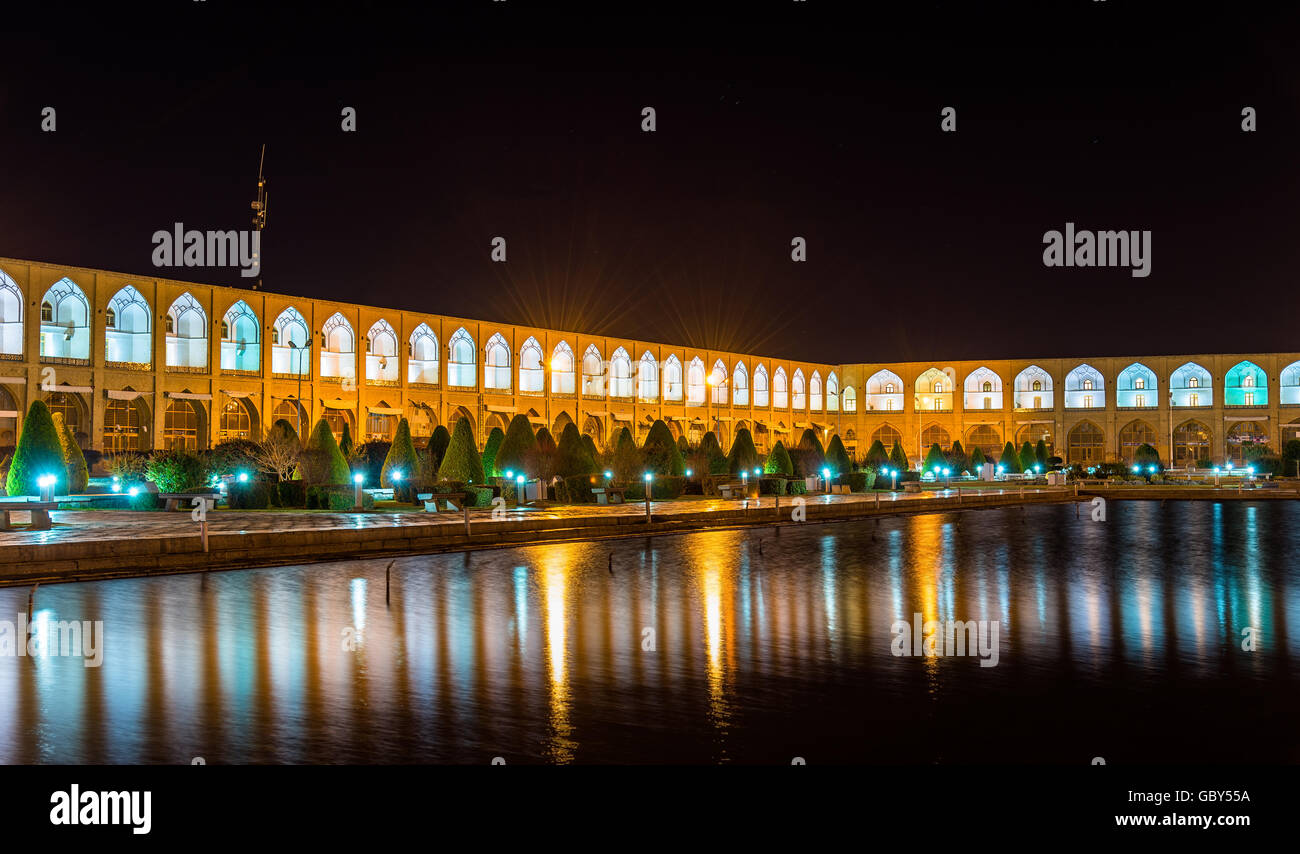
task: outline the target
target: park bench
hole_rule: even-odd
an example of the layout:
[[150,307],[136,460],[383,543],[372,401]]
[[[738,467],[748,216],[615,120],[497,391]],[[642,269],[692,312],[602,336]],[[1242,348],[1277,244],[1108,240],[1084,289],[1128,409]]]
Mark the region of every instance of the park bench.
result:
[[908,481],[903,484],[903,490],[905,494],[918,494],[923,491],[922,484],[918,481]]
[[745,497],[746,485],[741,481],[720,483],[717,487],[722,498],[741,498]]
[[463,492],[433,493],[421,493],[417,495],[417,499],[423,502],[426,512],[439,513],[438,501],[444,501],[448,511],[461,511],[464,507],[468,493]]
[[48,502],[17,500],[0,501],[0,531],[9,531],[14,529],[11,514],[17,512],[30,512],[30,523],[29,530],[49,530],[52,526],[50,511],[57,508],[59,502]]
[[598,504],[620,504],[625,502],[625,489],[622,487],[604,486],[606,487],[593,487],[591,490],[592,494],[596,496]]
[[160,493],[157,498],[165,500],[165,511],[175,511],[179,509],[189,510],[194,507],[193,498],[202,498],[208,501],[208,507],[214,507],[221,496],[220,492],[210,491],[199,491],[184,493]]

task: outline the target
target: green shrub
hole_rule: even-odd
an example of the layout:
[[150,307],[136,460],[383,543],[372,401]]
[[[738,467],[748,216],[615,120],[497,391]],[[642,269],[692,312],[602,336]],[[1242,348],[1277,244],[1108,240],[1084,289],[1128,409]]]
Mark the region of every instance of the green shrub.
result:
[[588,434],[583,433],[581,438],[584,445],[593,460],[598,460],[600,454],[594,442],[594,439]]
[[1035,446],[1034,451],[1036,462],[1046,470],[1050,464],[1050,460],[1045,440],[1040,438]]
[[204,462],[196,453],[181,449],[155,451],[146,465],[146,478],[157,485],[158,493],[178,493],[208,487]]
[[501,475],[495,465],[497,454],[506,434],[498,427],[493,427],[485,443],[482,455],[484,478],[489,480]]
[[877,473],[873,470],[868,468],[861,471],[850,473],[849,480],[850,491],[854,493],[863,493],[875,488]]
[[[318,510],[329,510],[339,512],[351,511],[355,509],[355,486],[351,487],[340,485],[313,485],[306,489],[305,505],[307,509]],[[374,508],[374,497],[363,490],[362,495],[362,509],[369,510]]]
[[347,463],[339,449],[328,423],[322,417],[315,425],[306,447],[300,457],[304,480],[314,484],[350,484],[352,479]]
[[1020,466],[1020,470],[1026,472],[1031,472],[1038,461],[1032,444],[1027,441],[1023,443],[1018,456]]
[[876,439],[872,444],[868,450],[865,458],[865,462],[874,468],[878,469],[883,467],[889,463],[889,455],[883,445],[882,440]]
[[484,486],[470,486],[465,490],[469,494],[466,500],[470,507],[483,508],[491,507],[491,503],[497,492],[493,488]]
[[725,474],[728,470],[727,458],[723,453],[716,435],[712,431],[708,431],[703,436],[698,449],[698,455],[704,459],[705,463],[700,474]]
[[238,510],[261,510],[268,509],[271,504],[271,489],[272,485],[260,480],[251,480],[243,483],[237,482],[230,484],[227,494],[227,501],[230,508]]
[[787,482],[787,494],[792,495],[805,495],[807,491],[805,481],[801,479],[793,479]]
[[661,418],[652,424],[641,450],[643,469],[656,475],[679,476],[684,474],[685,462],[677,442],[673,440],[671,431]]
[[758,467],[758,453],[753,441],[751,433],[747,428],[741,428],[737,432],[730,451],[727,458],[728,470],[731,474],[736,475],[743,471],[752,474],[754,469]]
[[831,439],[826,451],[825,466],[830,469],[832,478],[840,478],[850,473],[852,465],[840,436],[836,434]]
[[557,500],[564,503],[578,504],[583,503],[593,503],[597,498],[591,493],[591,488],[596,485],[597,478],[592,475],[576,475],[563,478],[557,487]]
[[429,455],[429,471],[436,475],[451,440],[451,434],[444,425],[438,425],[432,432],[426,449]]
[[627,427],[623,427],[618,433],[611,467],[614,475],[614,482],[628,484],[641,481],[644,474],[641,457],[636,447],[630,431]]
[[272,425],[271,430],[289,437],[301,446],[301,439],[292,423],[285,419],[278,419]]
[[979,468],[983,466],[987,461],[985,455],[980,447],[976,447],[972,452],[970,458],[970,465],[969,469],[972,474],[978,474]]
[[[399,421],[395,437],[381,469],[380,486],[393,488],[395,500],[410,503],[414,501],[413,484],[419,470],[419,459],[412,439],[408,420],[404,417]],[[394,480],[391,476],[393,472],[400,472],[400,479]]]
[[1284,476],[1300,476],[1297,470],[1297,462],[1300,462],[1300,439],[1291,439],[1284,444],[1281,459],[1281,470],[1280,474]]
[[677,447],[684,459],[688,458],[691,454],[692,449],[686,435],[683,434],[677,438]]
[[1004,473],[1017,473],[1021,472],[1021,467],[1018,453],[1011,442],[1007,441],[1000,457],[998,463],[1003,469]]
[[793,464],[789,455],[781,441],[777,441],[767,459],[764,469],[765,473],[770,474],[788,476],[793,475]]
[[948,465],[954,475],[959,475],[969,468],[969,460],[963,447],[960,441],[955,441],[950,450],[944,455]]
[[148,460],[148,454],[137,452],[124,451],[106,454],[103,459],[103,467],[111,477],[116,477],[122,484],[144,482]]
[[922,473],[932,472],[937,468],[941,470],[946,465],[947,461],[945,456],[938,443],[931,444],[931,446],[924,460],[922,468]]
[[760,478],[759,483],[761,495],[781,495],[786,494],[786,487],[787,481],[785,477],[765,476]]
[[354,445],[350,432],[350,426],[345,420],[338,444],[340,452],[346,460],[351,455]]
[[901,472],[907,472],[910,468],[910,462],[901,444],[901,440],[896,440],[892,448],[890,456],[890,467]]
[[[468,418],[462,418],[457,421],[451,442],[446,452],[439,470],[439,480],[449,480],[481,484],[484,480],[481,457],[476,446],[471,425]],[[512,429],[519,416],[512,423]],[[503,442],[502,451],[507,447]],[[507,444],[510,437],[507,432]]]
[[302,480],[291,480],[273,484],[276,488],[276,504],[281,507],[292,508],[300,508],[306,505],[306,488]]
[[1158,450],[1146,442],[1135,448],[1133,462],[1141,467],[1145,470],[1147,466],[1154,465],[1159,467],[1161,465]]
[[210,477],[215,474],[218,478],[235,475],[242,471],[252,473],[260,470],[256,461],[259,444],[250,440],[242,439],[229,439],[221,442],[208,451],[200,453],[205,463],[206,474]]
[[57,491],[71,495],[85,493],[89,480],[89,474],[86,458],[71,429],[64,421],[61,413],[54,413],[53,418],[60,440],[64,462],[63,476],[60,480],[60,487]]
[[9,496],[35,496],[40,494],[38,479],[45,475],[56,475],[59,479],[54,492],[64,492],[66,485],[66,473],[62,442],[49,410],[44,402],[37,400],[32,403],[24,420],[22,430],[6,480],[6,489]]
[[533,428],[526,415],[520,414],[514,417],[508,426],[500,447],[495,458],[495,466],[499,472],[512,471],[517,473],[526,471],[526,456],[536,445],[536,438]]
[[[656,477],[651,483],[651,500],[670,500],[680,497],[686,485],[686,478],[682,476],[670,476]],[[624,493],[625,501],[645,501],[645,480],[628,484]]]
[[594,459],[588,451],[576,426],[571,421],[564,426],[557,448],[557,474],[563,478],[590,476],[594,474],[596,465]]

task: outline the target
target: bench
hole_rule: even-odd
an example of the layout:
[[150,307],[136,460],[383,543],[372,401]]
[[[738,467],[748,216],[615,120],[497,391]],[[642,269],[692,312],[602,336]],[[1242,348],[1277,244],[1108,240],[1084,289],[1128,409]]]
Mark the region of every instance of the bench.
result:
[[922,492],[922,484],[918,481],[908,481],[903,484],[903,490],[905,494],[918,494]]
[[52,526],[50,511],[57,508],[59,502],[47,502],[14,500],[0,502],[0,531],[9,531],[14,529],[11,514],[17,512],[30,512],[30,523],[29,530],[49,530]]
[[625,502],[625,489],[622,487],[605,486],[607,487],[593,487],[591,490],[592,494],[596,496],[598,504],[620,504]]
[[444,501],[448,511],[461,511],[464,507],[468,493],[463,492],[435,493],[421,493],[417,495],[417,500],[424,502],[425,512],[439,513],[438,501]]
[[175,511],[179,509],[189,510],[196,505],[192,504],[194,498],[202,498],[208,501],[208,508],[214,507],[221,496],[220,492],[205,491],[203,492],[181,493],[163,493],[158,495],[158,498],[165,500],[165,511]]
[[718,484],[718,489],[722,498],[741,498],[746,497],[747,488],[744,482],[740,481],[735,481]]

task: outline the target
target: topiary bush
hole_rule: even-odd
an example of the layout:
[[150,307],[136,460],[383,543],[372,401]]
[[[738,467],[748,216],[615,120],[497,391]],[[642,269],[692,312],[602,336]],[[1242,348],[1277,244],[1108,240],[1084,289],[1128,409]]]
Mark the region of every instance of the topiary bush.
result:
[[146,465],[146,479],[156,484],[159,493],[179,493],[208,487],[204,461],[196,453],[181,449],[155,451]]
[[[657,477],[651,482],[651,500],[670,500],[680,497],[686,485],[686,478],[682,476],[665,476],[661,478]],[[624,496],[628,502],[645,500],[645,480],[627,485]]]
[[[473,431],[468,418],[461,418],[456,423],[451,442],[442,461],[438,475],[440,481],[458,481],[470,484],[481,484],[484,480],[482,461],[474,440]],[[502,450],[506,449],[506,443],[503,443]]]
[[907,472],[910,468],[910,462],[901,444],[901,440],[896,440],[891,450],[889,464],[891,468],[903,472]]
[[1012,442],[1007,441],[1004,447],[1002,454],[999,458],[998,463],[1003,469],[1004,473],[1020,473],[1022,469],[1020,463],[1019,456]]
[[498,427],[493,427],[485,443],[482,455],[483,468],[485,479],[489,480],[502,475],[495,466],[497,454],[506,434]]
[[[419,471],[419,459],[412,439],[408,420],[403,416],[399,422],[393,442],[381,468],[380,485],[387,488],[393,488],[395,500],[410,503],[414,502],[414,483]],[[394,480],[392,476],[393,472],[400,472],[400,479]]]
[[443,458],[451,440],[451,434],[444,425],[438,425],[432,432],[426,447],[429,457],[429,469],[435,475],[441,464]]
[[592,503],[596,501],[596,496],[591,492],[591,488],[597,484],[597,478],[592,475],[566,476],[557,486],[557,500],[561,502],[575,504]]
[[849,475],[849,481],[850,491],[854,493],[863,493],[874,489],[877,476],[876,471],[867,468],[860,471],[854,472]]
[[885,449],[881,440],[876,439],[869,448],[866,455],[865,460],[868,465],[878,469],[888,464],[889,458],[888,451]]
[[[743,471],[752,474],[754,469],[758,467],[758,453],[753,441],[750,431],[746,428],[741,428],[737,432],[727,459],[728,471],[733,474],[738,474]],[[845,460],[847,470],[847,454]]]
[[85,456],[71,429],[64,421],[61,413],[54,413],[53,419],[60,438],[64,461],[65,479],[61,481],[69,495],[85,493],[89,480],[89,470]]
[[787,476],[793,475],[793,464],[785,447],[781,441],[777,441],[767,459],[764,470],[768,474]]
[[24,420],[22,430],[6,480],[6,489],[9,496],[38,496],[40,492],[38,480],[41,476],[53,474],[60,479],[54,491],[62,492],[66,486],[66,472],[61,438],[48,408],[44,402],[37,400],[32,403]]
[[351,473],[328,424],[323,418],[316,422],[307,444],[300,457],[300,466],[306,481],[312,484],[351,484]]
[[261,510],[268,509],[271,505],[271,489],[272,485],[260,480],[251,480],[246,482],[235,482],[230,485],[227,494],[227,501],[229,508],[237,510]]
[[557,448],[557,474],[564,479],[591,475],[595,473],[596,464],[582,440],[582,436],[575,425],[571,421],[563,428]]
[[703,436],[698,449],[698,454],[704,458],[706,464],[704,473],[712,475],[726,474],[728,470],[728,464],[727,457],[722,452],[719,441],[713,431],[708,431]]
[[840,436],[836,434],[832,438],[826,450],[825,465],[830,469],[832,477],[838,481],[851,472],[852,465]]
[[514,417],[508,426],[500,447],[495,458],[496,469],[501,472],[511,471],[517,473],[525,471],[527,454],[536,446],[536,437],[533,428],[526,415],[520,414]]
[[786,489],[787,479],[783,477],[765,476],[760,478],[759,482],[760,490],[760,495],[781,495],[786,494]]
[[792,479],[787,482],[787,494],[792,495],[805,495],[807,491],[805,481],[801,479]]
[[643,468],[657,475],[674,476],[684,475],[685,461],[678,444],[672,437],[671,431],[663,420],[659,419],[652,424],[641,450]]
[[644,474],[641,455],[636,447],[630,431],[627,427],[623,427],[618,433],[611,467],[613,472],[615,482],[629,485],[642,480]]
[[275,499],[273,503],[286,508],[300,508],[306,506],[306,486],[302,480],[290,480],[274,484],[275,490]]

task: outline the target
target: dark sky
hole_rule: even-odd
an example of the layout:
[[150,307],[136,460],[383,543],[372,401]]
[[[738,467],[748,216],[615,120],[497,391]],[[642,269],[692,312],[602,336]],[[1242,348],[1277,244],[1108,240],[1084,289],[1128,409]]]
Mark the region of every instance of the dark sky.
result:
[[[149,274],[153,232],[179,221],[195,229],[246,228],[261,143],[266,143],[271,215],[264,243],[266,290],[829,362],[1299,350],[1295,271],[1299,268],[1300,74],[1295,21],[1265,7],[1182,6],[1177,14],[1140,14],[1116,0],[1028,6],[920,3],[903,19],[881,19],[875,5],[777,2],[733,7],[670,4],[442,3],[416,8],[321,3],[264,10],[211,0],[151,4],[46,5],[30,19],[6,9],[0,73],[0,255]],[[1127,269],[1046,269],[1042,234],[1071,220],[1081,228],[1151,230],[1152,275],[1133,279]],[[159,276],[245,286],[236,270],[169,269]],[[490,239],[508,239],[508,263],[489,261]],[[939,131],[941,107],[958,109],[956,134]],[[57,132],[40,132],[41,107],[57,108]],[[344,105],[358,109],[357,133],[339,130]],[[790,239],[807,238],[808,262],[790,261]],[[1240,131],[1242,106],[1258,110],[1258,132]],[[641,107],[656,108],[658,131],[641,133]]]

